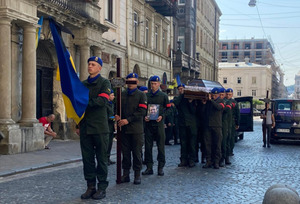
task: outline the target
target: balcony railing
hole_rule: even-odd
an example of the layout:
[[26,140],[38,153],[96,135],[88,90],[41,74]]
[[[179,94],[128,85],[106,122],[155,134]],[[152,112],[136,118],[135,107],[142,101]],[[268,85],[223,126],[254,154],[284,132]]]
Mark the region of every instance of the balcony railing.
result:
[[184,53],[179,50],[174,53],[175,55],[175,57],[173,57],[173,66],[176,67],[180,67],[191,70],[196,72],[200,72],[200,61],[197,60]]
[[100,7],[99,7],[91,0],[46,0],[46,2],[53,4],[59,7],[63,10],[69,11],[73,13],[77,14],[85,18],[92,19],[99,21],[100,15]]
[[156,11],[158,13],[159,13],[164,16],[172,16],[176,15],[178,7],[177,8],[176,0],[146,0],[146,4],[147,3],[153,7]]

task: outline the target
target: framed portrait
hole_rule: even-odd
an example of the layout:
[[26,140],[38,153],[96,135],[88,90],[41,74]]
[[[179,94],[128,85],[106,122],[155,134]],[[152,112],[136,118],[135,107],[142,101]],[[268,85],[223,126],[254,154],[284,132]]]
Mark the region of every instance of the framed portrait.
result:
[[157,119],[159,115],[159,106],[161,105],[157,104],[148,104],[148,111],[147,116],[149,119],[150,120],[157,120]]

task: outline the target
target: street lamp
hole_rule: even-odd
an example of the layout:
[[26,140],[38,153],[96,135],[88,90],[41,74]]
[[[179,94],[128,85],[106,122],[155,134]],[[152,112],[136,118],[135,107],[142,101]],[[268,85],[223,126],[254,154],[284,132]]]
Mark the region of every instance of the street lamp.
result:
[[255,7],[256,5],[256,0],[250,0],[249,4],[247,4],[251,7]]

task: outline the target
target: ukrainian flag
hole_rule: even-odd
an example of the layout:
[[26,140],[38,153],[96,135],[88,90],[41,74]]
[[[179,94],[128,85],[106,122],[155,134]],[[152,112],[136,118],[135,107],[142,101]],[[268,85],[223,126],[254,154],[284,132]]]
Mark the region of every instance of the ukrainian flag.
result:
[[38,42],[40,37],[43,21],[43,17],[42,15],[38,22],[38,25],[40,25],[40,27],[36,29],[36,49],[38,46]]
[[59,66],[60,77],[61,81],[61,86],[63,95],[64,103],[66,108],[67,118],[73,118],[77,125],[83,117],[84,113],[89,101],[89,90],[81,82],[76,73],[74,64],[69,52],[66,48],[62,39],[60,35],[62,28],[58,25],[56,23],[52,18],[49,18],[49,22],[56,50]]
[[180,77],[178,73],[176,77],[174,80],[174,87],[177,88],[179,84],[180,85],[181,84]]

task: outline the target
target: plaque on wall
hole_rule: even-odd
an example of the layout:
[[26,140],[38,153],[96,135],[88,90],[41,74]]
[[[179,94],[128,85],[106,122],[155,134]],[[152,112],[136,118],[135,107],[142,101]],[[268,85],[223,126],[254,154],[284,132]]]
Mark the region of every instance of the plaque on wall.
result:
[[102,52],[101,58],[103,62],[104,63],[105,63],[109,64],[110,62],[110,54],[108,53]]

